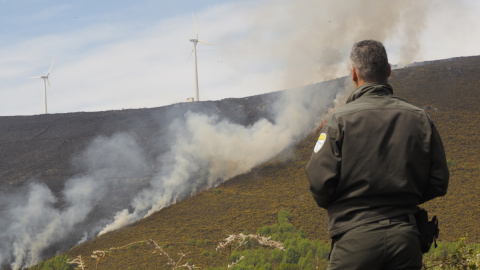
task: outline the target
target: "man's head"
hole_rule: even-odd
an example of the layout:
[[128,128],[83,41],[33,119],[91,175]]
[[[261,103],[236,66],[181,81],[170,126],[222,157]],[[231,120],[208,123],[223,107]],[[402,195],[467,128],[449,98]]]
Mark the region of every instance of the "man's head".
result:
[[354,44],[350,55],[350,59],[352,67],[352,79],[357,87],[370,82],[387,82],[389,75],[390,77],[391,70],[386,51],[382,43],[372,40],[364,40]]

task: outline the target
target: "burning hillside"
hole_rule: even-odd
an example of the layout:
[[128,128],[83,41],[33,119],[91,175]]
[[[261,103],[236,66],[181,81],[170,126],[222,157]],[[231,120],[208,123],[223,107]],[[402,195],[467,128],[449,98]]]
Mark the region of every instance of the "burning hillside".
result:
[[80,113],[23,117],[0,117],[0,125],[7,131],[2,139],[4,160],[1,188],[3,193],[1,197],[2,220],[0,224],[1,251],[0,264],[10,264],[15,269],[37,263],[44,256],[48,256],[99,235],[122,227],[149,215],[171,204],[205,189],[209,189],[266,161],[312,132],[324,112],[332,105],[337,94],[345,89],[340,80],[277,93],[241,99],[174,105],[165,108],[91,113]]

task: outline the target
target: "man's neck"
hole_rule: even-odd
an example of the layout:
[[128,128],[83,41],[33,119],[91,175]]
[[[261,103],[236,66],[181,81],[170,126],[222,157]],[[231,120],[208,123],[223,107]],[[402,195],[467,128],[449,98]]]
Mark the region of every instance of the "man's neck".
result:
[[357,80],[353,80],[353,82],[356,88],[357,88],[364,85],[365,83],[366,85],[366,82],[360,78],[358,77],[357,77],[358,79]]

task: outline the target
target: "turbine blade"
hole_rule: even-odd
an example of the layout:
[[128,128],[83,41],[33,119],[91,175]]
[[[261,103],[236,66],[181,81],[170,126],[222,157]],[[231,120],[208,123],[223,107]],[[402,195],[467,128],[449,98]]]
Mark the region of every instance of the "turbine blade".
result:
[[41,79],[43,77],[39,76],[37,77],[31,77],[31,79]]
[[194,26],[196,37],[197,41],[198,39],[198,34],[195,21],[193,12],[192,15]]
[[53,88],[52,88],[50,83],[48,77],[46,79],[48,83],[49,87],[52,92],[53,93],[54,93]]
[[200,40],[197,41],[199,42],[210,45],[214,45],[214,44],[204,41]]
[[47,78],[49,74],[50,73],[56,58],[56,56],[54,56],[52,63],[49,70],[47,74]]
[[191,52],[187,60],[187,62],[188,62],[190,58],[194,51],[194,48],[192,48]]

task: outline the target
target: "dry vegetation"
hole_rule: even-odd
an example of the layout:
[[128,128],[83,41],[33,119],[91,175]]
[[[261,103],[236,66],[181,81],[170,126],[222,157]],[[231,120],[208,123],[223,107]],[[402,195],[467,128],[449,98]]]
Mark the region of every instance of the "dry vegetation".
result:
[[479,134],[480,112],[480,79],[476,73],[480,67],[480,56],[470,58],[460,58],[438,62],[423,66],[412,68],[408,68],[398,71],[398,75],[393,78],[392,83],[397,90],[397,94],[418,106],[426,108],[434,121],[441,135],[446,151],[451,177],[448,194],[443,198],[426,203],[425,207],[440,217],[441,238],[448,241],[455,241],[468,234],[468,239],[476,243],[480,242],[480,213],[479,209],[480,199],[480,138]]
[[[329,241],[326,226],[326,213],[317,207],[310,195],[304,170],[317,136],[312,135],[271,161],[254,168],[251,172],[234,178],[218,187],[172,205],[145,219],[125,228],[104,235],[75,247],[66,253],[73,258],[82,256],[86,269],[174,269],[171,262],[178,262],[203,269],[226,266],[228,254],[216,252],[217,245],[229,235],[255,233],[258,228],[276,223],[278,210],[285,210],[291,213],[293,226],[302,228],[308,238]],[[391,82],[397,95],[418,106],[427,108],[442,135],[451,172],[449,195],[423,205],[440,219],[441,240],[454,242],[468,234],[468,240],[480,243],[480,219],[479,204],[480,184],[479,129],[480,117],[479,104],[480,79],[476,73],[480,68],[480,57],[471,57],[431,63],[423,66],[394,70]],[[91,258],[92,253],[98,250],[109,251],[104,257]]]

